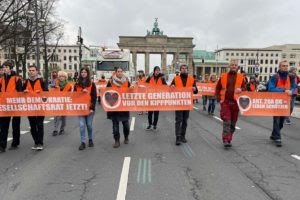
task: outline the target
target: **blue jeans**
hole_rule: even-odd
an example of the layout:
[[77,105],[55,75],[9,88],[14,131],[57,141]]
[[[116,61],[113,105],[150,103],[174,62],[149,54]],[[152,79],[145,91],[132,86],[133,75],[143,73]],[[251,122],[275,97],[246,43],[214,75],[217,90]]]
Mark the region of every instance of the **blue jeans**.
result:
[[216,103],[216,99],[209,99],[209,102],[208,113],[214,113]]
[[[295,104],[295,102],[296,96],[292,96],[291,98],[290,109],[290,114],[292,114]],[[285,119],[286,122],[291,122],[290,117],[286,117],[286,121]]]
[[92,123],[93,121],[94,113],[90,113],[89,115],[85,116],[79,116],[80,131],[81,141],[81,142],[85,142],[85,129],[87,126],[88,136],[89,140],[92,140]]
[[284,116],[274,116],[273,119],[273,129],[271,137],[276,140],[277,139],[281,139],[281,134],[280,132],[283,127],[283,124],[286,117]]

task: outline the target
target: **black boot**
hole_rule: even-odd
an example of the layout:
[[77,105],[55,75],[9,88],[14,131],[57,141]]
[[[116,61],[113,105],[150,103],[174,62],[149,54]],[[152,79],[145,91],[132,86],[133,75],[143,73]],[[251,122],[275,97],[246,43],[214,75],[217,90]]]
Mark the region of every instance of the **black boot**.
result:
[[83,150],[87,147],[86,146],[84,142],[82,142],[79,148],[79,150]]
[[93,140],[89,140],[89,147],[94,147],[94,145]]
[[174,144],[179,145],[181,144],[181,137],[180,136],[176,136],[176,143]]
[[120,147],[120,143],[119,139],[116,139],[115,141],[115,145],[114,143],[113,148],[117,148]]
[[181,138],[181,142],[183,143],[187,143],[187,141],[185,137],[185,136],[184,134]]
[[128,144],[129,143],[129,139],[127,135],[126,137],[125,135],[124,144]]

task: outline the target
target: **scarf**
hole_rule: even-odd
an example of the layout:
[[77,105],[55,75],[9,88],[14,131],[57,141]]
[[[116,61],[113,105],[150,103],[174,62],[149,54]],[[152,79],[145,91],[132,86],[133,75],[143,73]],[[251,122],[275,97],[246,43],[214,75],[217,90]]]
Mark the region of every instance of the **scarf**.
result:
[[59,80],[58,82],[60,90],[63,90],[65,87],[67,83],[66,79],[65,81],[61,81]]
[[120,78],[118,78],[115,74],[112,78],[113,84],[114,84],[118,87],[122,87],[120,86],[125,82],[126,82],[127,79],[125,75],[124,75]]

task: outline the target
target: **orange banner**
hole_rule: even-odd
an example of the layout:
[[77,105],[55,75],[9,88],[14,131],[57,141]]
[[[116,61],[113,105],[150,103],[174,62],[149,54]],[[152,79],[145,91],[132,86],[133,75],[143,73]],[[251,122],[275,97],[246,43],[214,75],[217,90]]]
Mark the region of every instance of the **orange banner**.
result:
[[197,88],[198,90],[198,94],[202,96],[213,96],[215,95],[216,87],[216,83],[198,83],[200,82],[196,83]]
[[105,111],[144,111],[167,110],[193,110],[193,101],[192,88],[172,88],[168,86],[158,86],[156,87],[149,87],[139,88],[141,87],[121,89],[105,88],[103,92],[102,99],[102,105]]
[[90,93],[66,92],[47,92],[35,93],[11,92],[0,93],[0,117],[9,116],[80,116],[89,114],[90,110]]
[[241,114],[247,116],[289,116],[290,114],[290,96],[284,93],[266,92],[242,92],[241,94],[237,95],[237,100]]

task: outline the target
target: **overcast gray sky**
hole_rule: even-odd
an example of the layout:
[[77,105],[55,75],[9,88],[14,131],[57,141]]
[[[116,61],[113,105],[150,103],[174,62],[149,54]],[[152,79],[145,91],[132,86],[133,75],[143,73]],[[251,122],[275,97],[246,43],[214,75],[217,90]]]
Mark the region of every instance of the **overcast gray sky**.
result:
[[166,35],[171,36],[183,36],[194,37],[194,43],[197,49],[202,49],[213,50],[217,48],[228,47],[263,47],[275,44],[294,43],[300,43],[300,1],[296,0],[60,0],[57,6],[57,14],[68,23],[65,26],[65,32],[66,36],[64,42],[71,44],[76,42],[77,31],[79,26],[82,26],[84,42],[89,45],[102,45],[115,46],[119,35],[125,35],[142,36],[146,35],[146,30],[153,27],[154,18],[159,18],[159,25]]

